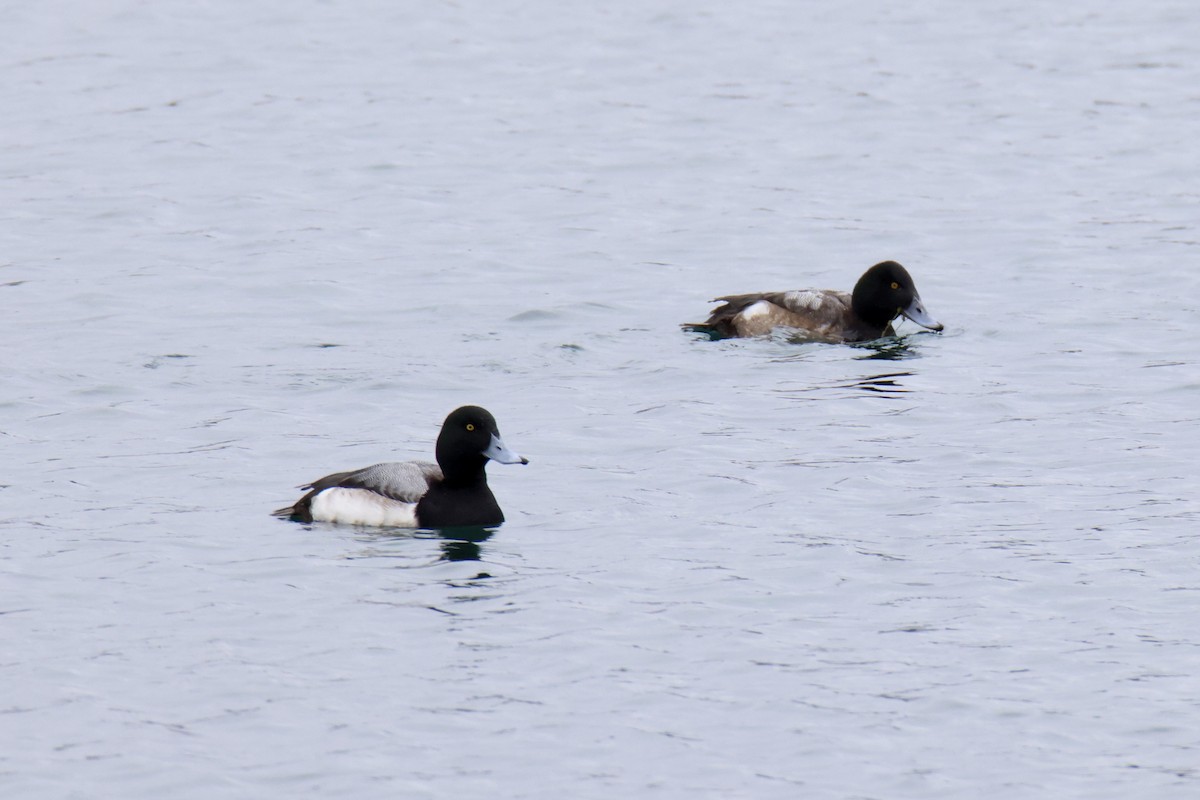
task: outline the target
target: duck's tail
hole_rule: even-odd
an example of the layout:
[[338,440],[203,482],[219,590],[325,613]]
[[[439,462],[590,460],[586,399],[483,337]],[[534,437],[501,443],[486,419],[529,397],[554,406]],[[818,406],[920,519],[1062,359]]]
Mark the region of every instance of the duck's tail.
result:
[[684,323],[679,326],[685,332],[705,334],[710,340],[717,340],[728,338],[730,334],[721,328],[723,326],[709,322],[704,323]]

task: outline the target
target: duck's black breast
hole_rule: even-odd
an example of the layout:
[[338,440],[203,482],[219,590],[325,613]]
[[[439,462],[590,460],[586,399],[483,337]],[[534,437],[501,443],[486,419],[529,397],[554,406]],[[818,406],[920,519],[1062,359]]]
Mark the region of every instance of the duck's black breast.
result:
[[434,528],[469,526],[490,526],[502,524],[505,518],[481,470],[479,480],[465,485],[451,485],[444,481],[435,481],[417,504],[416,516],[419,527]]

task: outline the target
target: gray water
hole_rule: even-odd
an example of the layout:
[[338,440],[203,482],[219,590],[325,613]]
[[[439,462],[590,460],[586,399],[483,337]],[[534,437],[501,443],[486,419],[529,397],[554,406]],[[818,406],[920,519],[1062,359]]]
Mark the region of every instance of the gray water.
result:
[[[1200,17],[1190,2],[679,3],[151,3],[10,4],[1,11],[0,396],[0,795],[6,798],[322,797],[1193,798],[1200,795],[1200,555],[1197,213],[1200,208]],[[387,459],[428,458],[443,415],[464,402],[486,405],[529,466],[489,469],[508,523],[478,541],[273,520],[306,480]],[[908,265],[942,336],[902,324],[899,341],[874,349],[768,340],[710,341],[678,330],[723,293],[850,285],[868,265],[890,257]]]

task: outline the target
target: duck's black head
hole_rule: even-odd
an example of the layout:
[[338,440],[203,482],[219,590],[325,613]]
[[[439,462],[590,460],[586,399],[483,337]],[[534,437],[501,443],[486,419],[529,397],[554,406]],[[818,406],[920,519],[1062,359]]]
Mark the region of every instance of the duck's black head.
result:
[[875,265],[865,272],[854,287],[852,295],[852,307],[859,318],[882,329],[898,316],[902,315],[923,327],[938,331],[943,330],[943,325],[929,315],[925,310],[912,278],[904,267],[895,261],[886,261]]
[[477,406],[463,406],[451,412],[444,422],[436,444],[436,459],[447,479],[482,475],[485,464],[490,459],[507,464],[516,463],[527,464],[528,460],[509,450],[503,442],[493,415],[485,409]]

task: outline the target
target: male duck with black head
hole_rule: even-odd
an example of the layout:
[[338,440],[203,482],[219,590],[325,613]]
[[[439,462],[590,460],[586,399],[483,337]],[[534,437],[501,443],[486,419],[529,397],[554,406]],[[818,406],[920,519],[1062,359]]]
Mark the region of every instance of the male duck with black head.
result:
[[926,312],[911,276],[904,267],[894,261],[885,261],[867,269],[850,293],[834,290],[804,290],[724,296],[713,300],[724,304],[714,310],[706,322],[684,324],[686,329],[707,333],[715,338],[764,336],[777,328],[791,329],[816,339],[833,342],[864,342],[895,334],[891,322],[901,316],[933,331],[941,331],[943,326]]
[[292,506],[274,511],[274,515],[302,522],[325,522],[371,526],[420,528],[485,527],[499,525],[505,518],[486,480],[485,467],[489,459],[505,464],[528,464],[528,460],[509,450],[501,438],[494,416],[479,406],[465,406],[452,411],[443,424],[436,443],[436,464],[420,461],[382,463],[354,471],[331,474],[301,488],[310,490]]

